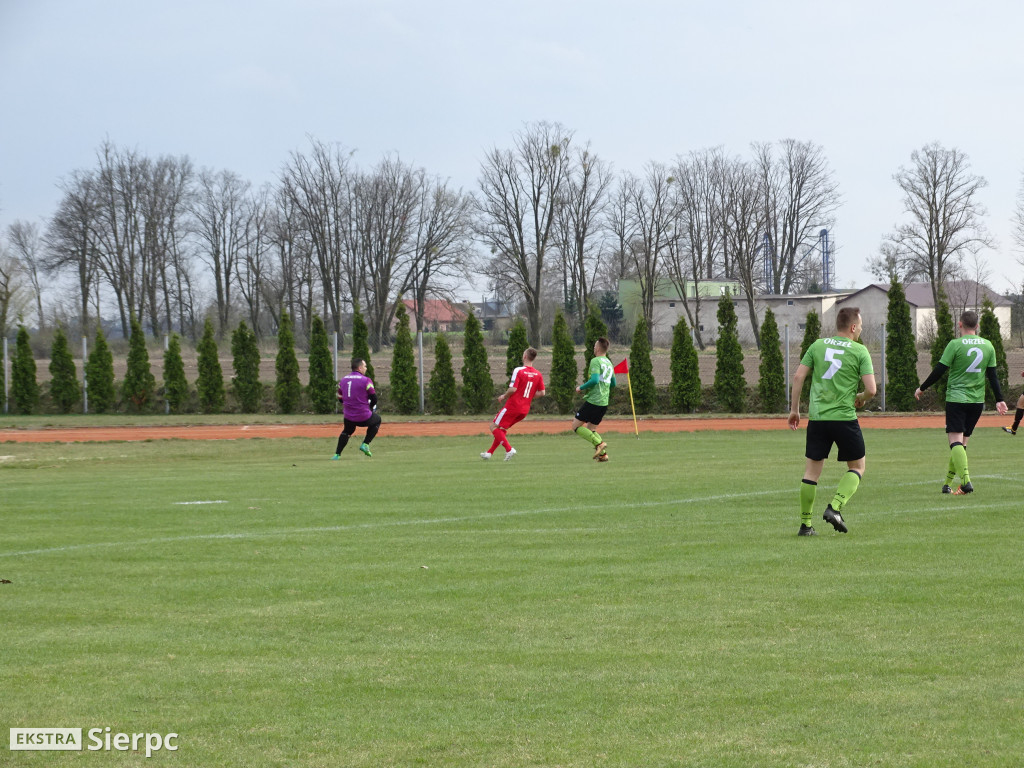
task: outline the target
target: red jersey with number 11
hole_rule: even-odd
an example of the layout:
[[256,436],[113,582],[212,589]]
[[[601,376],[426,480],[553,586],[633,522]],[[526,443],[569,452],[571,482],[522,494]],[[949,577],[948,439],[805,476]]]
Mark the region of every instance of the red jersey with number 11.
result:
[[525,414],[529,412],[534,397],[536,393],[545,389],[544,383],[541,373],[533,367],[527,366],[521,366],[514,369],[510,384],[516,391],[508,397],[505,407],[508,412]]

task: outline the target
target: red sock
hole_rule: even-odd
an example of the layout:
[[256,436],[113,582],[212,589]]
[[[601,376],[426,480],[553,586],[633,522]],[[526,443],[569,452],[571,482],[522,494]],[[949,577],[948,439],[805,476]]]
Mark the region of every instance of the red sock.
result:
[[494,441],[489,451],[492,455],[500,444],[508,453],[511,449],[511,446],[508,441],[506,435],[506,431],[501,429],[495,429],[492,434],[494,435]]

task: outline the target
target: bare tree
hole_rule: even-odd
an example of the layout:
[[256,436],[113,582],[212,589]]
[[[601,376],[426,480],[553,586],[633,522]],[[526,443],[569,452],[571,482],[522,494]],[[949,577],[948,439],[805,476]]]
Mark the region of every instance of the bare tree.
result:
[[1017,196],[1016,206],[1013,217],[1013,225],[1012,236],[1018,250],[1022,252],[1022,256],[1017,260],[1024,265],[1024,172],[1021,176],[1021,181]]
[[59,185],[63,193],[57,211],[50,221],[46,234],[47,250],[46,266],[48,270],[59,272],[69,267],[74,270],[78,292],[77,303],[81,333],[86,334],[89,329],[89,301],[97,276],[97,257],[98,245],[96,237],[97,195],[94,175],[86,171],[76,171]]
[[591,152],[588,146],[572,149],[573,158],[568,171],[562,198],[556,214],[556,244],[561,254],[562,300],[565,305],[574,307],[577,321],[582,320],[597,276],[602,250],[601,226],[612,180],[611,166]]
[[366,265],[360,278],[365,292],[364,314],[374,351],[386,341],[396,306],[397,295],[404,286],[398,282],[404,275],[402,265],[412,254],[412,241],[415,230],[415,217],[425,179],[424,173],[404,164],[396,157],[386,157],[372,172],[362,175],[352,199],[352,217],[355,230],[359,233],[357,244],[361,252],[361,261]]
[[531,343],[540,344],[543,291],[548,252],[554,241],[556,212],[564,191],[571,159],[569,150],[573,134],[557,123],[538,122],[530,125],[514,136],[514,149],[506,150],[495,148],[487,153],[481,168],[479,211],[479,235],[494,257],[486,270],[492,279],[506,280],[515,285],[525,301]]
[[725,162],[720,148],[691,153],[687,158],[679,158],[674,172],[679,196],[680,237],[671,250],[667,264],[669,277],[676,286],[682,301],[687,320],[700,349],[706,348],[701,334],[702,282],[713,278],[723,250],[724,230],[722,219],[722,191]]
[[[341,332],[343,286],[347,283],[353,301],[358,301],[364,265],[355,260],[353,253],[350,193],[353,182],[350,166],[351,153],[338,146],[332,147],[312,139],[312,147],[309,155],[294,153],[281,174],[282,192],[294,210],[289,212],[289,225],[298,222],[309,247],[335,332]],[[307,304],[312,301],[312,284],[304,284]],[[292,247],[298,241],[292,237],[287,241]]]
[[723,187],[725,192],[724,222],[725,246],[734,269],[733,277],[738,280],[745,297],[756,344],[760,347],[760,330],[755,305],[755,297],[763,292],[767,281],[762,266],[763,262],[760,236],[765,226],[767,214],[763,206],[763,198],[757,169],[751,164],[739,158],[728,163]]
[[0,239],[0,339],[6,338],[10,322],[18,318],[31,303],[32,295],[25,270],[20,260],[13,255],[5,242]]
[[133,151],[117,149],[111,142],[105,140],[98,152],[98,168],[94,176],[97,197],[97,216],[93,219],[99,271],[114,292],[124,337],[129,336],[129,316],[143,317],[145,295],[142,288],[142,242],[140,208],[148,171],[148,162]]
[[252,209],[249,203],[250,183],[229,170],[215,172],[205,168],[198,176],[198,190],[192,206],[192,213],[196,223],[196,233],[201,244],[198,257],[210,268],[214,281],[218,326],[218,337],[222,337],[229,328],[231,307],[231,289],[236,280],[235,271],[248,245]]
[[35,298],[38,321],[38,328],[43,329],[46,325],[42,302],[43,286],[43,275],[45,271],[44,256],[44,242],[37,224],[16,219],[8,228],[8,235],[11,249],[15,257],[21,262],[22,268],[27,276]]
[[416,229],[403,290],[411,290],[415,303],[416,328],[424,329],[424,313],[428,297],[446,295],[441,281],[464,278],[470,257],[473,231],[473,218],[474,200],[461,190],[452,190],[440,178],[421,183],[416,215]]
[[161,324],[167,334],[175,326],[175,315],[180,315],[176,287],[181,281],[176,271],[189,269],[189,253],[186,245],[189,207],[193,200],[193,171],[191,162],[187,156],[177,158],[165,156],[150,164],[140,208],[143,225],[142,259],[142,283],[147,296],[146,304],[150,314],[150,324],[155,334],[160,334]]
[[665,277],[665,264],[676,245],[679,235],[679,201],[673,178],[665,164],[652,162],[647,164],[643,178],[638,178],[628,174],[623,178],[619,194],[624,200],[624,210],[628,223],[625,227],[631,235],[629,250],[639,281],[641,297],[641,310],[648,329],[649,341],[653,332],[653,317],[654,299]]
[[903,202],[910,221],[898,227],[887,239],[896,247],[900,261],[906,265],[905,271],[915,275],[921,275],[930,282],[936,307],[939,302],[938,294],[945,281],[958,274],[965,257],[992,245],[983,221],[985,210],[977,198],[977,193],[988,184],[984,178],[971,173],[967,156],[956,149],[946,149],[937,143],[933,143],[911,153],[911,167],[902,167],[893,177],[904,193]]
[[258,338],[261,334],[264,288],[270,261],[269,257],[272,246],[270,234],[271,223],[270,208],[270,188],[265,186],[253,194],[247,196],[244,204],[247,233],[235,271],[235,277],[239,290],[246,305],[249,323]]
[[818,239],[820,229],[833,227],[835,213],[840,203],[838,187],[822,147],[810,142],[786,139],[778,142],[778,156],[773,145],[766,143],[755,144],[754,148],[761,189],[762,207],[765,212],[765,231],[768,237],[768,261],[770,274],[765,275],[766,289],[773,294],[787,294],[805,278],[807,256]]
[[[598,266],[598,281],[609,290],[617,290],[620,281],[638,277],[631,255],[631,246],[634,236],[633,220],[630,215],[632,194],[625,179],[621,179],[616,191],[610,198],[604,217],[604,226],[609,234],[609,254]],[[634,183],[636,177],[630,177]]]

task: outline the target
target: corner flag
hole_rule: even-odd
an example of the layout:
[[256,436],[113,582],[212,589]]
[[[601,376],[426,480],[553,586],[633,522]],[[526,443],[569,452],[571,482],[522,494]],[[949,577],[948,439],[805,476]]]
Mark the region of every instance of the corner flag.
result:
[[614,374],[626,374],[630,397],[632,414],[633,416],[635,433],[637,438],[639,438],[635,409],[631,386],[631,381],[629,375],[628,357],[619,364],[613,367]]

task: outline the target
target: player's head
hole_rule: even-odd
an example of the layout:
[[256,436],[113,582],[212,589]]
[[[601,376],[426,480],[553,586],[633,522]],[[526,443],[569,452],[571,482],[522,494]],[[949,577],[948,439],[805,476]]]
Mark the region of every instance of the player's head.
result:
[[366,364],[364,358],[353,358],[351,362],[351,370],[356,371],[365,372],[366,368],[365,366]]
[[608,339],[604,337],[600,337],[595,341],[594,350],[594,354],[597,356],[602,356],[606,355],[610,347],[610,343]]
[[859,307],[843,307],[838,311],[836,319],[836,328],[839,333],[848,335],[855,339],[859,338],[862,328],[862,321]]
[[978,329],[979,323],[979,316],[976,310],[965,310],[960,317],[960,325],[962,330],[969,333],[972,333]]
[[537,350],[529,346],[523,353],[523,361],[524,365],[530,365],[536,358],[538,354]]

